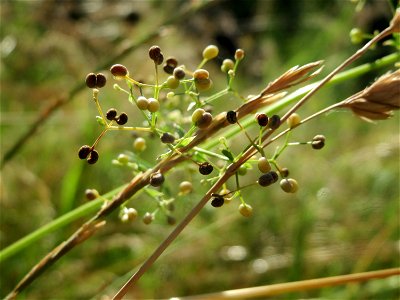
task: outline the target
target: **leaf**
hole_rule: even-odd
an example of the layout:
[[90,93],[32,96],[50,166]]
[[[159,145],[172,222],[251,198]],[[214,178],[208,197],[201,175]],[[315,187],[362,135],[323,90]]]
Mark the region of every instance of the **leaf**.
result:
[[230,162],[233,162],[234,161],[234,157],[232,153],[228,150],[227,149],[223,149],[221,152],[228,158]]

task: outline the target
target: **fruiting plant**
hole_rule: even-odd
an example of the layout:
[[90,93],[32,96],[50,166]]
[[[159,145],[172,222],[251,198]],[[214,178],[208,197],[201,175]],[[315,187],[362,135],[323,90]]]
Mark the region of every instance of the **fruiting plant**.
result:
[[[107,80],[105,74],[88,73],[85,83],[92,93],[91,98],[97,110],[96,119],[100,127],[99,134],[92,144],[78,148],[78,157],[90,164],[103,163],[101,156],[101,144],[113,130],[136,134],[132,149],[117,154],[113,164],[130,169],[134,175],[132,180],[120,191],[109,198],[101,196],[96,190],[88,189],[85,194],[88,200],[102,200],[103,204],[99,212],[79,229],[70,239],[48,255],[16,289],[13,294],[17,294],[46,268],[105,224],[103,219],[112,212],[118,209],[120,221],[126,223],[141,219],[144,224],[149,225],[159,219],[166,220],[169,225],[179,222],[170,235],[117,294],[115,299],[121,299],[129,287],[137,281],[141,276],[207,203],[216,208],[223,209],[225,205],[236,205],[238,213],[247,218],[257,213],[257,204],[241,195],[244,188],[280,189],[285,193],[293,194],[305,188],[305,178],[297,178],[295,173],[289,172],[290,166],[281,167],[280,159],[289,147],[298,147],[299,151],[310,151],[322,149],[329,144],[329,138],[321,134],[310,136],[307,141],[292,140],[292,132],[311,120],[336,109],[349,109],[357,116],[370,121],[383,120],[391,117],[392,111],[400,108],[400,74],[399,70],[384,75],[376,80],[372,85],[342,101],[337,102],[303,119],[297,112],[321,87],[380,40],[399,32],[400,13],[398,10],[389,27],[375,36],[350,58],[310,88],[300,99],[287,96],[286,90],[293,86],[310,80],[318,76],[323,66],[322,60],[294,67],[269,84],[257,95],[246,98],[234,87],[235,81],[240,79],[240,66],[245,59],[245,50],[237,49],[234,57],[222,57],[221,71],[226,75],[225,87],[220,90],[214,90],[213,74],[207,70],[207,63],[219,56],[219,48],[214,45],[206,46],[202,52],[202,60],[196,68],[191,69],[174,57],[165,58],[160,46],[152,46],[148,51],[149,63],[154,65],[154,82],[142,82],[138,79],[141,74],[130,66],[115,64],[110,67],[110,73],[115,81]],[[181,220],[175,220],[173,207],[180,205],[179,198],[188,196],[201,183],[209,189],[194,208]],[[102,90],[112,85],[142,117],[140,120],[131,118],[130,111],[120,112],[119,108],[107,107],[107,102],[102,97]],[[139,209],[140,204],[130,200],[132,196],[142,190],[155,200],[153,210],[140,215]],[[150,165],[143,157],[148,141],[155,137],[159,144],[155,165]],[[215,111],[212,105],[223,99],[227,94],[237,100],[228,111]],[[183,182],[168,181],[168,178],[179,166],[188,170]],[[231,138],[240,135],[242,142],[240,151],[232,147]],[[241,183],[245,176],[259,178],[246,186]],[[352,30],[353,41],[360,33]],[[250,133],[250,128],[256,129],[257,134]],[[216,138],[220,133],[224,137]]]

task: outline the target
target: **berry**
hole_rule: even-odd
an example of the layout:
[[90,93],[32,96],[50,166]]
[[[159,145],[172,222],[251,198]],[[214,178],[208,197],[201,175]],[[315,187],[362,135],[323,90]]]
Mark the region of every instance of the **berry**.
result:
[[244,203],[240,204],[239,209],[240,214],[244,216],[245,217],[249,217],[251,216],[253,212],[253,208],[248,204],[242,204]]
[[242,60],[244,57],[245,53],[243,49],[237,49],[235,53],[235,60]]
[[143,96],[139,96],[137,99],[137,105],[140,110],[146,110],[148,107],[148,103],[149,105],[147,98],[146,98]]
[[89,73],[86,77],[85,82],[87,86],[87,87],[91,88],[95,88],[96,86],[96,80],[97,82],[96,74],[92,73]]
[[281,122],[280,121],[280,117],[278,115],[274,115],[270,117],[268,121],[268,127],[274,130],[278,128],[279,127]]
[[98,73],[96,76],[96,86],[97,88],[101,88],[105,86],[107,80],[105,75],[101,73]]
[[91,146],[85,145],[81,147],[78,152],[78,155],[80,159],[86,159],[92,150]]
[[195,123],[196,124],[202,117],[205,112],[205,110],[201,108],[197,108],[192,114],[191,118],[193,123]]
[[177,79],[177,78],[173,76],[169,76],[167,79],[166,84],[168,88],[173,89],[179,88],[178,87],[180,83],[179,79]]
[[96,150],[92,150],[89,155],[87,159],[87,162],[90,164],[94,164],[98,161],[99,155],[97,151]]
[[280,170],[280,175],[285,178],[289,176],[289,169],[285,167]]
[[155,186],[153,187],[158,187],[162,185],[165,180],[165,179],[162,173],[158,172],[157,172],[150,175],[150,185]]
[[195,79],[195,85],[197,90],[200,91],[205,91],[209,89],[212,85],[212,81],[208,78],[203,78],[205,79]]
[[123,210],[123,214],[121,218],[121,219],[124,223],[129,221],[133,221],[137,218],[138,214],[137,210],[133,208],[124,208]]
[[176,68],[175,68],[173,72],[173,76],[177,79],[180,80],[184,79],[184,78],[186,74],[183,68],[179,67],[178,67]]
[[193,188],[193,186],[191,182],[187,181],[182,181],[184,182],[181,182],[179,186],[180,192],[180,193],[184,194],[188,194],[192,192]]
[[134,149],[139,152],[143,152],[146,148],[146,142],[144,138],[140,137],[136,138],[133,144]]
[[209,72],[207,70],[201,69],[197,69],[193,74],[193,78],[198,80],[203,79],[208,79],[209,77]]
[[242,176],[246,175],[247,173],[247,167],[245,165],[241,165],[238,170],[238,174]]
[[264,127],[265,126],[268,124],[269,119],[267,115],[263,113],[259,113],[257,114],[256,115],[256,119],[259,125],[260,126]]
[[129,74],[128,70],[124,65],[120,64],[114,64],[110,69],[111,74],[116,77],[124,77],[128,75]]
[[152,46],[149,50],[149,57],[153,60],[155,64],[159,65],[162,64],[164,57],[163,59],[163,55],[159,46]]
[[116,121],[118,125],[123,125],[127,123],[128,119],[128,118],[127,114],[123,112],[124,113],[121,113],[118,117]]
[[212,199],[211,204],[214,207],[219,207],[223,206],[224,202],[224,198],[221,196],[216,196]]
[[168,74],[173,74],[174,69],[177,67],[178,63],[178,62],[175,58],[171,57],[167,59],[164,65],[163,70]]
[[226,117],[227,121],[231,124],[233,124],[237,122],[237,113],[234,111],[228,111],[226,115]]
[[174,143],[175,139],[175,137],[171,134],[166,132],[162,134],[161,138],[160,138],[162,143],[166,144],[170,144]]
[[258,180],[258,184],[261,186],[265,187],[270,185],[274,183],[278,180],[278,174],[274,171],[269,171],[269,172],[260,176]]
[[213,118],[211,114],[207,112],[206,111],[196,123],[196,126],[200,128],[200,129],[204,129],[208,127],[212,122]]
[[154,215],[152,213],[146,212],[142,219],[144,224],[148,225],[149,224],[154,220]]
[[109,120],[113,120],[115,119],[117,115],[117,111],[113,108],[112,108],[108,110],[106,114],[106,118]]
[[321,135],[316,135],[313,139],[311,143],[312,148],[317,150],[322,149],[325,145],[325,136]]
[[287,120],[287,125],[288,123],[289,128],[293,128],[298,125],[301,121],[301,120],[300,116],[296,113],[294,113],[290,115]]
[[147,109],[151,112],[153,113],[158,111],[160,107],[160,104],[158,100],[154,98],[149,98],[148,101],[148,107]]
[[119,163],[123,164],[127,164],[129,161],[130,160],[128,155],[124,154],[119,154],[118,158],[117,159]]
[[98,191],[95,189],[86,189],[85,191],[85,195],[88,200],[93,200],[99,197],[100,196]]
[[176,223],[176,219],[173,217],[169,215],[167,217],[167,223],[170,225],[175,225]]
[[266,173],[270,171],[271,171],[271,166],[266,157],[260,157],[257,164],[258,168],[262,173]]
[[209,45],[203,50],[202,54],[203,58],[209,60],[214,58],[218,56],[219,51],[218,47],[214,45]]
[[213,167],[210,163],[206,162],[204,162],[199,165],[199,172],[203,175],[208,175],[213,171]]
[[222,63],[221,67],[221,71],[225,73],[226,73],[230,70],[233,70],[234,68],[234,62],[230,59],[225,59]]
[[298,184],[296,180],[291,178],[287,178],[280,180],[280,186],[283,191],[287,193],[293,193],[297,192],[298,188]]
[[361,29],[357,28],[353,28],[350,32],[350,38],[352,43],[355,44],[359,44],[363,41],[364,37],[364,34]]

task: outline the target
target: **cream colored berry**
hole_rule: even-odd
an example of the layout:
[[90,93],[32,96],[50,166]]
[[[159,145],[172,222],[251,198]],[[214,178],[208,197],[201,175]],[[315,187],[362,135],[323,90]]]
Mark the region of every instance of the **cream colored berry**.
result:
[[245,217],[249,217],[251,216],[253,212],[253,208],[248,204],[242,204],[244,203],[240,204],[239,209],[240,214],[244,216]]
[[153,113],[158,111],[160,107],[160,104],[158,100],[154,98],[149,98],[148,101],[148,109],[147,107],[148,111],[149,111]]
[[148,108],[149,102],[147,98],[143,96],[139,96],[137,99],[137,105],[140,110],[146,110]]
[[191,182],[187,181],[184,181],[180,183],[179,188],[181,193],[184,194],[188,194],[192,192],[193,188],[193,186]]
[[219,51],[218,47],[214,45],[209,45],[204,49],[202,54],[203,58],[209,60],[214,58],[218,56]]
[[193,123],[197,123],[202,117],[205,112],[205,110],[201,108],[197,108],[192,114],[192,117],[191,118]]
[[289,128],[293,128],[297,126],[301,121],[301,120],[300,116],[296,113],[294,113],[290,115],[287,120],[287,125],[288,123]]
[[266,157],[260,157],[257,164],[258,168],[261,171],[259,172],[265,173],[269,172],[271,170],[271,166]]
[[245,53],[243,49],[237,49],[235,53],[235,60],[240,60],[244,58]]
[[295,179],[289,178],[286,179],[286,178],[281,180],[280,185],[281,189],[287,193],[296,193],[299,187],[297,182]]
[[134,149],[139,152],[143,152],[146,148],[146,142],[144,138],[140,137],[136,138],[133,144]]
[[179,88],[178,87],[180,83],[179,79],[177,79],[177,78],[173,76],[169,76],[167,79],[166,84],[168,88],[173,89]]
[[230,70],[233,70],[234,68],[234,62],[230,59],[225,59],[222,63],[221,67],[221,71],[225,73],[226,73]]

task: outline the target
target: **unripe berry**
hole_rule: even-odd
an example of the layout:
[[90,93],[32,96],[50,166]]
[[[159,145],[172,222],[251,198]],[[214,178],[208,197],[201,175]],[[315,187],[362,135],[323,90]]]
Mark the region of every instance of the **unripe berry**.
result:
[[162,185],[165,180],[165,179],[162,173],[158,172],[157,172],[150,175],[150,185],[155,186],[153,187],[158,187]]
[[87,161],[89,164],[93,164],[97,162],[99,157],[99,155],[97,151],[96,150],[92,150],[89,155],[87,159]]
[[105,86],[107,80],[105,75],[101,73],[98,73],[96,76],[96,86],[97,88],[101,88]]
[[357,28],[353,28],[350,32],[350,38],[352,43],[355,44],[359,44],[363,41],[364,37],[364,35],[361,29]]
[[226,117],[227,121],[231,124],[235,124],[237,121],[237,113],[234,111],[228,111],[226,115]]
[[94,200],[100,196],[98,191],[95,189],[86,189],[85,191],[85,195],[88,200]]
[[146,142],[144,138],[140,137],[136,138],[133,144],[134,149],[139,152],[143,152],[146,148]]
[[226,73],[230,70],[233,70],[234,68],[234,62],[230,59],[225,59],[222,64],[221,67],[221,71],[225,73]]
[[184,194],[188,194],[192,192],[193,188],[193,186],[191,182],[187,181],[182,181],[184,182],[181,182],[179,186],[180,192],[180,193]]
[[169,76],[167,79],[166,83],[168,88],[173,89],[179,88],[178,87],[180,83],[179,79],[177,79],[177,78],[173,76]]
[[209,60],[214,58],[218,56],[219,51],[218,47],[214,45],[209,45],[203,50],[202,54],[203,58]]
[[237,49],[235,53],[235,60],[242,60],[244,57],[245,53],[243,49]]
[[140,110],[146,110],[148,107],[149,103],[147,98],[143,96],[139,96],[137,99],[137,105]]
[[258,180],[258,184],[261,186],[265,187],[270,185],[274,183],[278,180],[278,175],[275,171],[271,171],[267,173],[260,176]]
[[199,165],[199,172],[203,175],[209,175],[213,170],[213,166],[207,162],[204,162]]
[[96,80],[97,82],[96,74],[92,73],[90,73],[86,76],[85,80],[85,84],[86,82],[87,87],[91,88],[95,88],[96,86]]
[[196,79],[208,79],[209,77],[209,72],[207,70],[201,69],[197,69],[193,74],[193,78]]
[[144,224],[148,225],[149,224],[154,220],[154,215],[152,213],[146,212],[142,219]]
[[256,114],[256,119],[259,125],[260,126],[265,127],[268,123],[269,119],[267,115],[263,113],[260,113]]
[[280,170],[280,175],[285,178],[289,176],[289,172],[290,173],[288,168],[285,167]]
[[287,120],[287,125],[288,123],[289,128],[293,128],[298,125],[301,121],[301,120],[300,116],[296,113],[294,113],[290,115]]
[[175,68],[173,72],[173,76],[177,79],[180,80],[184,79],[184,78],[186,74],[183,68],[179,67],[178,67],[176,68]]
[[175,137],[171,134],[166,132],[162,134],[161,138],[160,138],[162,143],[166,144],[170,144],[174,143],[175,139]]
[[201,108],[197,108],[192,114],[191,118],[193,123],[195,123],[196,124],[202,117],[205,112],[205,110]]
[[86,145],[85,145],[81,147],[78,152],[78,155],[80,159],[86,159],[91,151],[92,151],[92,148],[90,146]]
[[281,189],[287,193],[293,193],[297,192],[298,188],[298,184],[296,180],[291,178],[287,178],[280,180],[280,185]]
[[114,120],[116,118],[117,114],[117,113],[116,109],[112,108],[108,110],[106,114],[106,118],[109,120]]
[[219,207],[223,206],[224,202],[224,198],[221,196],[216,196],[212,199],[211,204],[214,207]]
[[110,69],[111,74],[116,77],[124,77],[128,75],[129,74],[128,70],[124,65],[120,64],[114,64]]
[[119,154],[118,158],[117,159],[119,163],[123,164],[127,164],[129,161],[129,156],[125,154]]
[[274,115],[270,117],[268,121],[268,127],[274,130],[276,129],[280,126],[281,120],[280,122],[280,117],[278,115]]
[[158,100],[154,98],[149,98],[148,101],[148,109],[147,107],[148,111],[149,111],[153,113],[158,111],[160,107],[160,104]]
[[239,209],[240,214],[244,216],[245,217],[249,217],[251,216],[253,212],[253,208],[248,204],[242,204],[244,203],[240,204]]
[[122,217],[121,218],[122,221],[124,222],[133,221],[137,218],[138,214],[138,212],[133,208],[124,208]]
[[271,166],[266,157],[260,157],[257,164],[258,168],[262,173],[266,173],[270,171],[271,171]]
[[123,125],[127,123],[128,119],[128,118],[127,114],[123,112],[123,113],[120,114],[116,120],[117,124],[119,125]]
[[246,166],[242,165],[241,165],[238,170],[238,174],[242,176],[246,175],[247,174],[247,170]]
[[196,126],[200,128],[200,129],[204,129],[208,127],[212,122],[213,118],[211,114],[207,112],[206,111],[196,123]]

